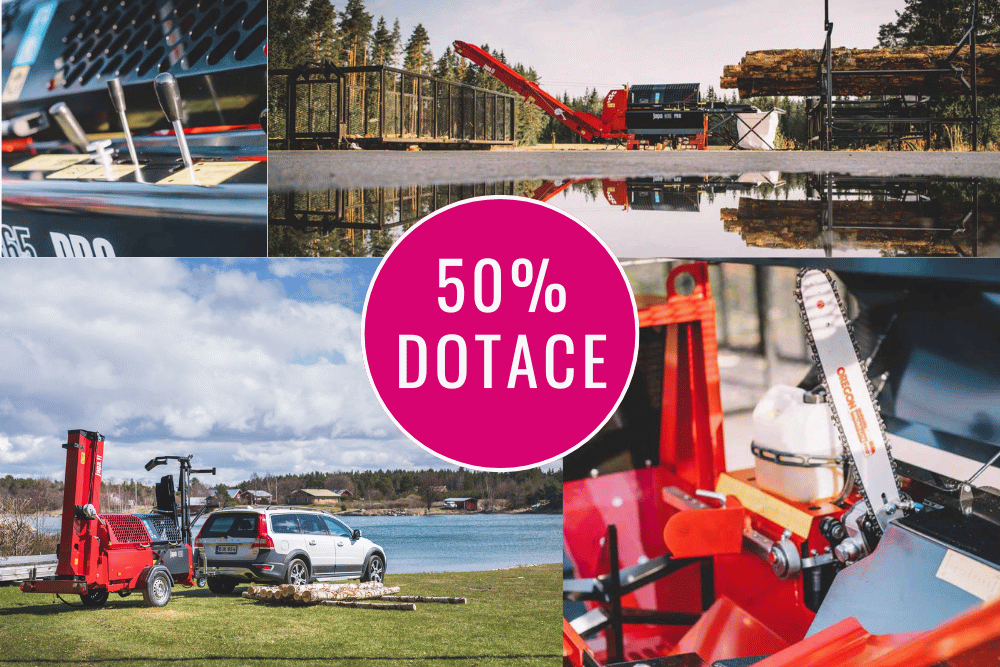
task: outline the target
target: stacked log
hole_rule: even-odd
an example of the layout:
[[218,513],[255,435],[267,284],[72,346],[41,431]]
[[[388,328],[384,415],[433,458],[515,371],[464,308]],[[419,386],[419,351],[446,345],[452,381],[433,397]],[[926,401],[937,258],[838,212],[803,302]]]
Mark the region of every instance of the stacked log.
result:
[[[823,50],[787,49],[748,52],[738,65],[726,65],[719,85],[725,89],[737,88],[741,98],[766,95],[817,96],[821,94],[820,77]],[[911,70],[951,69],[946,59],[954,51],[954,46],[924,46],[916,47],[877,49],[859,49],[837,48],[832,51],[833,71]],[[957,77],[949,74],[882,75],[834,76],[833,94],[847,96],[918,94],[963,94],[967,92]],[[977,66],[978,86],[981,93],[1000,92],[1000,44],[977,44]],[[967,81],[971,81],[970,51],[966,45],[950,62],[962,68]]]
[[[960,226],[969,206],[900,201],[834,201],[833,206],[836,242],[839,246],[882,250],[899,254],[954,255],[958,252],[953,242],[962,238],[933,228]],[[820,247],[823,233],[822,217],[826,204],[815,200],[764,200],[741,197],[738,209],[722,208],[719,214],[726,232],[739,233],[746,244],[753,247],[791,249],[808,249]],[[992,216],[981,214],[981,222],[992,223]]]

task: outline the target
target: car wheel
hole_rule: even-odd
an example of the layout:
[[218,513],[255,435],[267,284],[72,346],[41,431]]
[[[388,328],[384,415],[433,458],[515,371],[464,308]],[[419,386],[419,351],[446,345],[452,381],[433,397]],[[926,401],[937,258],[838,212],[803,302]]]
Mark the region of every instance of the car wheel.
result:
[[211,592],[218,594],[229,594],[235,589],[237,582],[231,578],[225,577],[208,577],[208,587]]
[[385,575],[385,565],[381,556],[373,555],[369,561],[365,574],[361,578],[361,582],[373,582],[382,583]]
[[305,562],[299,558],[295,558],[289,563],[285,578],[285,583],[293,585],[305,585],[309,583],[310,578],[309,573],[309,569]]
[[160,607],[164,606],[169,602],[172,591],[169,575],[163,570],[159,570],[153,574],[147,582],[147,586],[143,591],[143,596],[146,606],[155,607]]
[[110,593],[106,590],[96,590],[80,595],[82,603],[85,607],[102,607],[108,599]]

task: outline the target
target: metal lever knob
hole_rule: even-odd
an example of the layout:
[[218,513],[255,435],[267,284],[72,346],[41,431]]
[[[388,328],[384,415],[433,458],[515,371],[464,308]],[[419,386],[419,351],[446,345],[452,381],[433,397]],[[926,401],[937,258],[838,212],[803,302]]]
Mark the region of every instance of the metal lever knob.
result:
[[172,123],[180,121],[182,115],[181,110],[181,97],[177,80],[172,74],[165,72],[156,76],[154,80],[154,86],[157,98],[164,113],[168,120]]
[[89,141],[81,126],[68,106],[63,102],[58,102],[49,108],[49,114],[53,117],[64,133],[69,141],[82,153],[88,153]]
[[193,162],[189,150],[181,121],[181,99],[178,82],[172,74],[165,72],[156,76],[154,80],[154,88],[161,107],[166,117],[173,127],[185,167],[192,168]]
[[126,110],[126,106],[123,88],[118,78],[114,78],[107,81],[107,85],[115,110],[119,113],[124,113]]

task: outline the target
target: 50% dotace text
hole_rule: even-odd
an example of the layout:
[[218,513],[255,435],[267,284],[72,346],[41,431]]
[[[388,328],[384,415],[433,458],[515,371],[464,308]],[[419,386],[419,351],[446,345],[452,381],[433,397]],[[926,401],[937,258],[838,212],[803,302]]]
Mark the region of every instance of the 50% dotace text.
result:
[[[594,347],[607,342],[606,334],[554,333],[523,333],[518,330],[539,330],[532,324],[530,315],[538,312],[540,305],[549,313],[558,314],[566,310],[567,296],[564,285],[544,282],[549,263],[549,258],[542,259],[536,277],[531,260],[521,258],[513,262],[508,276],[516,288],[534,287],[527,311],[497,313],[501,304],[505,274],[498,261],[486,257],[475,264],[472,289],[472,305],[468,303],[466,286],[460,278],[448,272],[463,267],[463,259],[441,258],[438,263],[438,306],[444,314],[457,314],[471,305],[482,314],[497,314],[497,329],[511,333],[495,333],[447,334],[430,341],[417,334],[399,334],[399,389],[420,388],[427,382],[429,364],[435,369],[431,379],[446,389],[457,389],[466,385],[469,379],[470,355],[477,366],[481,361],[482,375],[474,373],[476,383],[486,390],[505,384],[508,389],[523,387],[536,389],[541,381],[555,389],[567,389],[581,378],[586,389],[604,389],[607,383],[595,379],[595,367],[605,363]],[[538,373],[535,368],[539,356],[544,358]]]

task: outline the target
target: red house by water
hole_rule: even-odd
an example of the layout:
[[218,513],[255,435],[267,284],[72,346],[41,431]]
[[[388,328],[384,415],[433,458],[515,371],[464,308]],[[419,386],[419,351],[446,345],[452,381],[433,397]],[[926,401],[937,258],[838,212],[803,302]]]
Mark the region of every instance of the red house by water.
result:
[[453,509],[460,509],[466,511],[476,511],[478,508],[478,500],[473,498],[447,498],[443,501],[445,508]]

